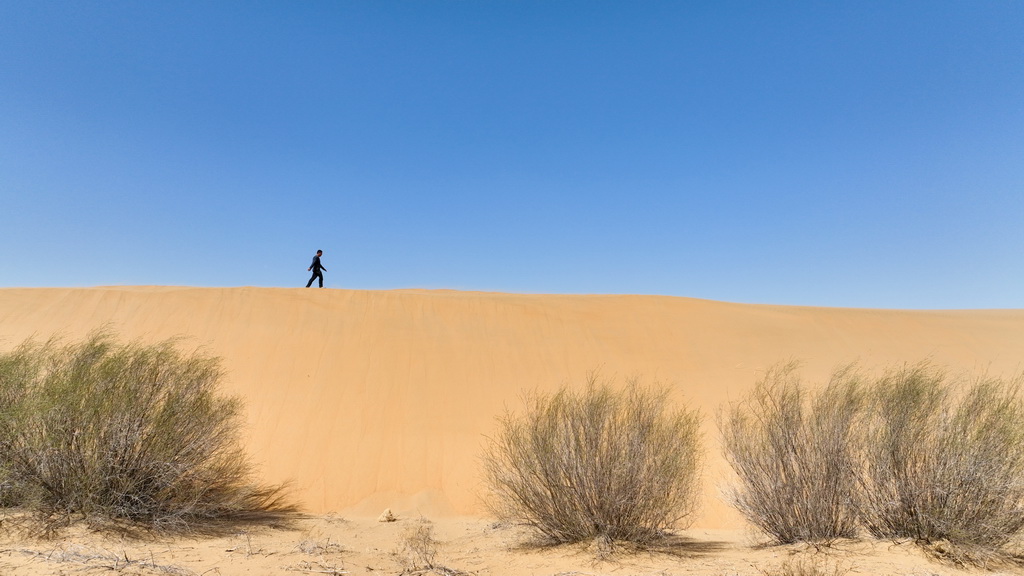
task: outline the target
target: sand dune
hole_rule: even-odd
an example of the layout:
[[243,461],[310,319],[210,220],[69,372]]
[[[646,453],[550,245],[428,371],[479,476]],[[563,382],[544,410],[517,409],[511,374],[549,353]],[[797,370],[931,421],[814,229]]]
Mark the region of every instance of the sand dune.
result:
[[684,401],[703,409],[709,457],[704,510],[697,527],[737,526],[737,519],[716,497],[724,472],[712,419],[717,407],[747,390],[767,366],[790,357],[804,360],[807,380],[822,379],[837,364],[857,360],[869,368],[930,357],[955,369],[1016,372],[1024,359],[1024,310],[964,311],[899,311],[743,305],[672,297],[535,295],[409,290],[386,291],[244,288],[107,287],[84,289],[0,289],[0,347],[9,348],[28,337],[45,338],[56,332],[74,338],[107,324],[126,337],[152,340],[181,335],[224,359],[227,391],[244,396],[248,414],[247,446],[268,481],[292,480],[300,503],[310,512],[374,516],[388,506],[401,514],[450,515],[481,514],[478,456],[484,439],[505,407],[517,408],[521,391],[581,382],[589,370],[599,369],[607,376],[638,375],[672,385]]

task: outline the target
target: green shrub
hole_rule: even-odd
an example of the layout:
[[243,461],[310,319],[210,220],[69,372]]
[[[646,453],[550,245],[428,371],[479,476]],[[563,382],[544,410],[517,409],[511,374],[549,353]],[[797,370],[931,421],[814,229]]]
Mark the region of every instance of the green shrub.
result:
[[26,385],[36,378],[41,369],[42,356],[39,346],[30,342],[26,342],[11,352],[0,355],[0,507],[15,507],[25,499],[25,493],[17,483],[11,467],[9,452],[10,443],[6,432],[13,424],[13,420],[23,399]]
[[837,370],[826,387],[817,393],[808,392],[796,376],[797,364],[792,362],[771,367],[744,401],[733,405],[719,413],[718,421],[725,456],[738,477],[738,484],[729,488],[729,496],[734,506],[755,526],[781,543],[801,541],[827,541],[855,536],[858,525],[857,435],[863,398],[860,376],[850,367]]
[[554,543],[575,542],[594,538],[649,543],[662,535],[665,530],[682,525],[696,509],[701,456],[698,413],[683,410],[669,411],[666,389],[645,390],[634,380],[620,392],[591,375],[584,390],[576,392],[563,388],[555,394],[527,396],[525,413],[519,416],[508,413],[501,419],[499,434],[492,441],[483,459],[492,496],[490,505],[500,518],[529,524]]
[[217,395],[217,387],[222,374],[217,358],[177,352],[173,340],[151,345],[117,343],[109,333],[96,332],[80,343],[66,344],[53,340],[42,344],[28,342],[0,358],[0,464],[6,478],[8,504],[19,504],[37,512],[51,527],[77,517],[128,522],[166,530],[194,529],[220,520],[269,519],[294,510],[282,498],[282,487],[256,485],[238,439],[240,400]]
[[863,517],[872,536],[887,538],[911,538],[928,543],[946,541],[969,554],[970,550],[993,551],[1002,548],[1024,529],[1024,403],[1020,395],[1021,378],[1006,380],[983,377],[967,387],[949,377],[947,373],[924,362],[890,371],[875,384],[864,468],[865,504]]

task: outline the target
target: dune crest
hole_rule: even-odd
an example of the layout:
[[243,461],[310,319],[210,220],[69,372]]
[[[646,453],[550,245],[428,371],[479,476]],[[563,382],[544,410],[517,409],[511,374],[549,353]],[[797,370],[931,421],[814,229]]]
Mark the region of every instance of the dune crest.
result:
[[373,518],[389,507],[398,515],[473,515],[483,513],[478,458],[484,438],[495,430],[495,417],[508,407],[515,410],[524,389],[551,390],[564,383],[582,383],[588,371],[599,369],[607,376],[637,376],[671,385],[683,401],[702,409],[708,454],[705,505],[698,527],[735,526],[738,518],[717,499],[719,482],[727,473],[718,451],[713,415],[722,403],[742,396],[768,365],[790,358],[803,359],[805,379],[823,379],[837,364],[858,360],[868,368],[929,357],[956,370],[1008,373],[1024,368],[1024,310],[942,311],[903,311],[744,305],[675,297],[596,295],[535,295],[419,290],[380,291],[253,288],[105,287],[0,289],[0,347],[6,350],[29,337],[46,338],[57,332],[74,339],[107,324],[123,337],[153,340],[178,336],[224,359],[226,391],[243,396],[247,411],[246,445],[268,482],[292,480],[296,496],[310,513],[341,512]]

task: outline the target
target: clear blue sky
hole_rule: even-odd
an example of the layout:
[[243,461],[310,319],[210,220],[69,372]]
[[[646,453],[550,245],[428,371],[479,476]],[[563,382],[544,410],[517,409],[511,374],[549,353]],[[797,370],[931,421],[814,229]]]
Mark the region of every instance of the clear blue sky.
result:
[[739,302],[894,308],[1024,308],[1024,1],[893,2],[309,1],[0,1],[0,286],[188,285],[201,286],[303,286],[313,251],[323,248],[327,286],[342,288],[437,288],[538,293],[621,293],[679,295]]

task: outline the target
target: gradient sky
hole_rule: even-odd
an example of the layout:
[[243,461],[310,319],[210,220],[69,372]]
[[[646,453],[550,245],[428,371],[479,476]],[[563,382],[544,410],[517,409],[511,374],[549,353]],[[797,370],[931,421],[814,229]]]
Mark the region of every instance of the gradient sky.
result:
[[1024,308],[1024,1],[893,2],[309,1],[0,1],[0,286],[190,285],[195,286],[303,286],[314,250],[323,248],[327,287],[364,289],[425,288],[540,293],[621,293],[678,295],[738,302],[886,308]]

